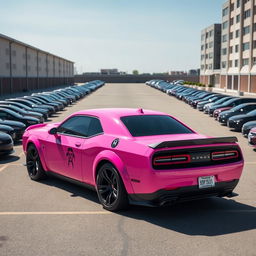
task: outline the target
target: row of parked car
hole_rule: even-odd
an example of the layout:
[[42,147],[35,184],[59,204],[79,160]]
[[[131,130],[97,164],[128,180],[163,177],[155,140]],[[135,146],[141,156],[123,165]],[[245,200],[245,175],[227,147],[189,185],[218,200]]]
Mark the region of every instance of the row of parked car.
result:
[[47,121],[47,119],[55,113],[63,110],[67,106],[84,97],[105,84],[103,81],[97,80],[89,82],[79,86],[74,85],[59,89],[37,93],[32,93],[31,95],[20,97],[7,99],[0,101],[0,155],[5,155],[13,152],[13,144],[21,139],[24,132],[27,127]]
[[187,103],[192,107],[207,114],[211,117],[213,117],[223,125],[227,126],[231,129],[242,133],[246,137],[248,137],[248,141],[250,145],[256,147],[256,98],[236,97],[214,92],[211,92],[185,86],[183,81],[174,81],[170,83],[165,81],[159,80],[149,80],[146,84],[157,89],[158,89]]

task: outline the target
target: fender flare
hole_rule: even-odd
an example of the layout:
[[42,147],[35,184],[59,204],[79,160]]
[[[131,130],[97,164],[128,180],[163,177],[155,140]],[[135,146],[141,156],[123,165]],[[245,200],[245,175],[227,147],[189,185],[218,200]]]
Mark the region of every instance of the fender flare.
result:
[[29,144],[31,143],[35,145],[35,146],[38,151],[42,165],[44,170],[46,171],[48,170],[45,159],[43,150],[42,149],[41,144],[39,140],[36,136],[31,136],[27,141],[25,146],[26,152],[27,154],[27,149]]
[[116,168],[121,177],[125,187],[128,194],[133,193],[134,193],[130,178],[124,163],[120,157],[114,152],[110,150],[105,150],[101,152],[95,157],[93,164],[93,179],[96,185],[96,175],[98,164],[102,161],[107,161],[114,165]]

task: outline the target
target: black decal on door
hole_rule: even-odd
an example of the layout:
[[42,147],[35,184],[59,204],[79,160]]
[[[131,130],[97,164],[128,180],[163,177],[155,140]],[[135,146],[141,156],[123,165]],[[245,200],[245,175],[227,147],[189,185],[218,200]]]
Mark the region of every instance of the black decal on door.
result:
[[68,161],[68,166],[70,166],[74,167],[75,154],[74,153],[73,149],[69,147],[66,154]]

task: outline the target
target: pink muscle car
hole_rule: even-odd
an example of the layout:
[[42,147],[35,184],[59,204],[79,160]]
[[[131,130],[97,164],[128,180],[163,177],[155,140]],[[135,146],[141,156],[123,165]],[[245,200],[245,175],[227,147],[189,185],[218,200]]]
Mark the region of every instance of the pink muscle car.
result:
[[100,201],[104,208],[113,211],[125,208],[130,203],[157,206],[171,204],[176,202],[215,196],[221,197],[226,196],[232,196],[232,192],[236,186],[240,178],[244,163],[242,154],[235,137],[217,138],[211,138],[197,133],[173,117],[160,112],[138,109],[94,109],[77,112],[65,119],[62,123],[40,124],[28,127],[23,137],[23,148],[26,154],[26,162],[29,176],[33,180],[39,180],[50,174],[70,180],[96,190]]
[[213,114],[213,117],[217,120],[218,120],[219,114],[223,112],[232,108],[233,107],[223,107],[225,108],[220,108],[215,110]]

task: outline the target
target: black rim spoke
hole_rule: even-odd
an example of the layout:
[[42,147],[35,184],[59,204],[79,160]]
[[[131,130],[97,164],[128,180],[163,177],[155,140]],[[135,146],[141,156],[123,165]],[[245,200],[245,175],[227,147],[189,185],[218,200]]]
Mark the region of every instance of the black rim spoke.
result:
[[27,158],[27,168],[30,176],[35,176],[37,174],[39,167],[39,157],[38,153],[36,149],[32,149],[28,151]]
[[108,168],[105,168],[100,172],[97,186],[98,188],[99,195],[106,205],[111,206],[117,200],[118,196],[118,183],[116,175],[116,173],[112,170]]

